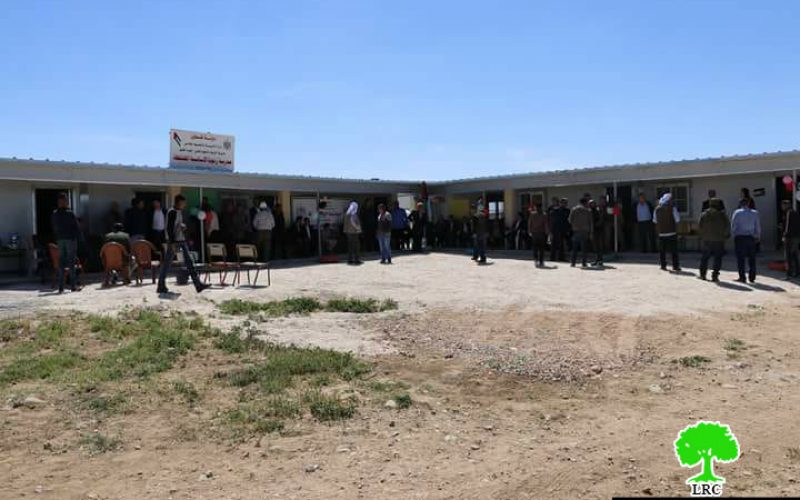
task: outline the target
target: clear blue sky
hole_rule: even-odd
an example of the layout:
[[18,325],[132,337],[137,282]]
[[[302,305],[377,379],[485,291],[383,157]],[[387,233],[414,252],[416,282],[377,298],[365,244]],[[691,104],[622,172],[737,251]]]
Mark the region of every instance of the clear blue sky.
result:
[[688,158],[800,148],[800,1],[704,1],[700,0],[558,1],[297,1],[12,1],[8,0],[0,10],[0,155],[164,166],[168,160],[168,130],[172,127],[235,134],[237,170],[299,174],[431,180],[632,162]]

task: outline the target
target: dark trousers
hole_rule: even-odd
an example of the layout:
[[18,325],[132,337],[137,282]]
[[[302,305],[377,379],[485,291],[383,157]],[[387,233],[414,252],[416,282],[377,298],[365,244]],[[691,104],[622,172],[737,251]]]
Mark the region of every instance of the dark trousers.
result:
[[547,237],[545,233],[533,233],[531,236],[533,251],[533,258],[539,265],[543,265],[544,261],[546,242]]
[[347,240],[348,254],[348,263],[355,263],[360,262],[360,235],[357,233],[346,233]]
[[202,283],[197,273],[190,255],[188,246],[185,240],[168,245],[166,253],[162,262],[160,270],[157,290],[160,291],[166,289],[166,279],[172,264],[176,251],[181,251],[184,259],[184,263],[191,277],[193,283],[196,289],[200,288]]
[[592,241],[592,245],[596,255],[596,263],[602,263],[604,259],[604,255],[606,246],[605,237],[605,231],[602,229],[595,231]]
[[563,233],[559,232],[553,232],[551,235],[550,261],[562,260],[561,261],[565,260],[564,239],[565,237]]
[[653,222],[649,221],[639,221],[637,224],[637,229],[640,247],[640,251],[644,253],[650,251],[654,251],[653,244]]
[[660,245],[659,246],[659,251],[660,265],[662,269],[666,269],[667,265],[666,254],[669,252],[672,258],[672,266],[675,271],[680,269],[679,259],[677,247],[677,235],[672,235],[668,236],[659,236]]
[[784,249],[786,264],[786,270],[787,276],[792,277],[800,276],[800,263],[798,257],[798,248],[800,245],[800,238],[796,237],[792,238],[786,237],[784,244]]
[[478,260],[481,262],[486,262],[486,252],[488,239],[488,235],[474,235],[475,243],[473,247],[473,260]]
[[715,280],[719,275],[725,250],[723,241],[715,241],[711,242],[705,241],[703,244],[703,250],[700,263],[700,268],[699,270],[701,277],[705,278],[708,268],[708,264],[711,257],[713,257],[712,272],[712,276]]
[[273,230],[271,245],[272,247],[270,256],[275,259],[279,258],[286,259],[287,257],[286,244],[286,236],[284,231]]
[[737,261],[737,265],[740,279],[744,281],[746,274],[746,270],[750,280],[754,281],[756,277],[756,241],[754,237],[750,236],[737,236],[734,238],[735,250]]
[[272,254],[271,256],[272,230],[260,230],[256,232],[256,241],[259,257],[262,262],[266,262],[270,261]]
[[422,242],[423,232],[421,228],[412,230],[412,250],[415,252],[422,252]]
[[590,239],[589,232],[579,231],[573,232],[572,241],[571,263],[574,267],[576,263],[578,252],[581,251],[581,260],[583,266],[587,266],[587,256],[589,248],[589,243]]
[[76,276],[77,240],[71,239],[58,239],[57,244],[59,251],[59,265],[56,271],[59,291],[64,289],[64,269],[69,268],[69,283],[73,290],[76,288]]

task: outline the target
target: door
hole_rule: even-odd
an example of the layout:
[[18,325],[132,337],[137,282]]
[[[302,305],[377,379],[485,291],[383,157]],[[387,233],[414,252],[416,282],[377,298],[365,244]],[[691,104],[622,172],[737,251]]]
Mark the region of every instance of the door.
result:
[[58,196],[62,193],[66,193],[68,197],[70,208],[74,209],[72,190],[65,188],[60,189],[36,189],[34,193],[34,228],[38,241],[43,244],[47,244],[55,241],[51,221],[51,214],[57,207],[57,202]]

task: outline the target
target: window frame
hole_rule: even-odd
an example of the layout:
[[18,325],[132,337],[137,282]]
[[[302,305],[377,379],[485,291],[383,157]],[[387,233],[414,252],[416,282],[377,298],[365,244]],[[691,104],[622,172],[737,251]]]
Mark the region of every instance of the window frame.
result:
[[686,211],[681,211],[677,204],[675,205],[679,213],[682,217],[690,217],[692,213],[692,202],[691,183],[687,182],[675,182],[671,183],[663,183],[656,185],[656,201],[666,192],[671,192],[675,198],[675,188],[682,188],[686,190]]

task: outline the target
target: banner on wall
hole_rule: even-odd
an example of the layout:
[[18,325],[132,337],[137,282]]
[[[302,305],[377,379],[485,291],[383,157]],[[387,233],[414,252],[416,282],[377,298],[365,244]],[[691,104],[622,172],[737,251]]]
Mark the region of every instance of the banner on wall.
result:
[[235,140],[234,136],[175,129],[170,129],[170,155],[169,168],[196,168],[218,170],[229,172],[234,172],[234,150]]

